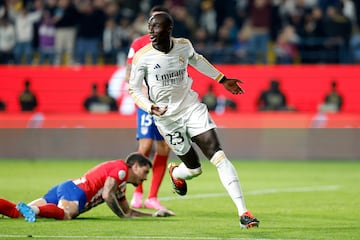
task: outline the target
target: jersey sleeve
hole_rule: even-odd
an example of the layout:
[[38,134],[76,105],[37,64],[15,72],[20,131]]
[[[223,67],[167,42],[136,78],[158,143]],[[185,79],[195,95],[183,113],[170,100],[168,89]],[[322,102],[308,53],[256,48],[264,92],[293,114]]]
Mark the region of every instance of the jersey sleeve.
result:
[[130,65],[132,64],[133,58],[135,54],[135,48],[134,46],[135,42],[132,42],[132,43],[129,50],[126,63]]
[[197,53],[194,49],[190,41],[188,41],[189,47],[189,64],[203,74],[217,81],[218,83],[224,76],[225,75],[218,70],[205,58],[200,54]]
[[143,65],[141,60],[136,62],[134,62],[132,66],[128,90],[136,105],[140,108],[149,113],[151,113],[151,108],[153,103],[147,97],[142,90],[143,82],[144,79],[146,74],[146,67]]
[[129,65],[131,65],[136,52],[146,45],[150,42],[149,36],[148,35],[144,35],[136,39],[131,43],[128,54],[127,58],[127,62],[125,62]]

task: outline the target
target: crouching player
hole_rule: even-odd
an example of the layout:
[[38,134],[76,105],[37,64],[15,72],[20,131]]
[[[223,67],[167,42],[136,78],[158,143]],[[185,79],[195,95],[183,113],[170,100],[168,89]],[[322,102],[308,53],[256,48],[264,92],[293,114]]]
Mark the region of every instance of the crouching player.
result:
[[126,187],[127,183],[137,186],[147,179],[148,174],[152,165],[148,159],[139,153],[132,153],[124,160],[121,159],[108,161],[100,164],[87,171],[82,177],[74,180],[69,180],[59,184],[50,189],[44,196],[27,204],[20,202],[16,204],[5,199],[0,198],[0,214],[13,218],[24,217],[27,222],[35,222],[37,217],[54,218],[59,220],[72,219],[96,206],[105,202],[110,209],[120,218],[125,218],[149,216],[156,217],[164,217],[176,215],[172,211],[165,209],[159,210],[154,213],[149,213],[143,212],[130,208],[125,195]]

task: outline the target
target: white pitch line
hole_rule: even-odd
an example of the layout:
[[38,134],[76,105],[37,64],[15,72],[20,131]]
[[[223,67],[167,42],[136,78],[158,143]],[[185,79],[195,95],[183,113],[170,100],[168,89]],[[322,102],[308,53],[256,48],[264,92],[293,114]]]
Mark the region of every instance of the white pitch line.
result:
[[[165,239],[204,240],[217,240],[221,239],[226,240],[250,240],[249,238],[226,238],[204,237],[189,237],[181,236],[183,237],[169,236],[55,236],[35,235],[31,236],[23,235],[8,235],[0,234],[0,238],[34,238],[57,239],[73,239],[71,238],[80,239],[129,239]],[[328,191],[334,191],[340,188],[340,185],[331,185],[329,186],[319,186],[303,187],[299,187],[280,189],[269,189],[257,190],[246,192],[246,195],[260,195],[269,194],[284,193],[305,192]],[[227,196],[227,193],[211,193],[207,194],[200,194],[190,195],[182,197],[179,196],[175,197],[161,197],[160,200],[165,201],[175,200],[180,199],[185,199],[208,198],[213,198]],[[277,239],[255,238],[251,238],[251,240],[294,240],[296,239]]]
[[[299,187],[280,189],[266,189],[250,191],[249,192],[245,192],[245,195],[262,195],[267,194],[286,193],[307,192],[328,191],[334,191],[339,189],[341,187],[338,185],[331,185],[329,186],[317,186],[303,187]],[[189,199],[208,198],[212,198],[228,196],[228,195],[225,191],[221,193],[197,194],[192,195],[180,196],[164,197],[160,197],[159,200],[166,201],[176,200],[181,199]]]
[[278,239],[258,238],[227,238],[205,237],[189,237],[181,236],[183,237],[169,236],[60,236],[38,235],[4,235],[0,234],[0,238],[35,238],[56,239],[174,239],[195,240],[248,240],[297,240],[295,239],[282,239],[276,238]]

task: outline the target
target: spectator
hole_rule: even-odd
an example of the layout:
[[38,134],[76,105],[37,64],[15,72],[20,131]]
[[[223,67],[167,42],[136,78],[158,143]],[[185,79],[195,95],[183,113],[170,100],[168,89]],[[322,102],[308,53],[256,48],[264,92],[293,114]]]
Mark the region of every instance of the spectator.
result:
[[287,100],[285,95],[280,89],[278,80],[274,79],[270,81],[270,85],[268,89],[263,91],[260,95],[257,102],[258,110],[261,111],[279,111],[290,110],[287,106]]
[[356,10],[355,6],[354,1],[350,0],[340,0],[342,8],[342,12],[344,16],[346,16],[351,22],[353,26],[356,26],[357,17],[356,16]]
[[189,15],[187,10],[185,7],[181,6],[176,6],[172,8],[170,12],[174,19],[174,24],[175,28],[174,29],[174,33],[173,33],[175,37],[181,37],[190,38],[192,35],[193,29],[195,29],[195,22],[193,18]]
[[111,18],[106,21],[105,26],[105,28],[102,37],[103,52],[104,62],[106,64],[116,64],[117,62],[117,57],[120,45],[121,45],[121,40],[118,33],[115,19]]
[[6,111],[6,103],[2,100],[0,98],[0,111]]
[[248,24],[244,24],[242,28],[237,34],[237,38],[234,45],[234,50],[235,58],[236,63],[247,63],[248,61],[248,47],[249,39],[251,35],[251,28]]
[[53,65],[55,62],[55,31],[56,31],[54,22],[49,11],[45,11],[43,15],[42,21],[40,22],[38,30],[39,42],[39,64],[44,64],[46,60],[47,60],[49,64]]
[[235,62],[233,46],[237,36],[238,29],[233,18],[231,17],[227,17],[226,19],[225,17],[223,24],[219,27],[216,41],[215,42],[213,49],[212,61],[215,63],[225,63],[230,64]]
[[119,23],[117,26],[117,34],[120,41],[120,44],[118,48],[118,62],[116,62],[120,65],[124,65],[126,61],[127,54],[129,50],[130,44],[130,39],[132,39],[133,33],[134,35],[131,20],[129,17],[123,16],[125,17],[120,18]]
[[21,109],[21,111],[25,112],[28,111],[34,111],[38,105],[37,97],[36,96],[32,90],[31,91],[30,86],[31,84],[29,79],[26,79],[24,83],[24,91],[20,94],[19,98]]
[[74,63],[74,50],[76,35],[76,27],[78,23],[79,15],[77,10],[70,0],[59,0],[58,5],[55,11],[55,25],[56,29],[55,36],[55,52],[56,50],[55,64],[58,65],[64,63],[66,63],[70,65]]
[[329,6],[327,10],[327,14],[324,23],[324,28],[326,39],[325,46],[327,54],[326,55],[327,63],[344,63],[348,61],[349,47],[350,39],[352,31],[352,26],[351,22],[347,17],[343,15],[340,6]]
[[97,85],[95,82],[92,86],[92,94],[86,98],[83,104],[85,109],[89,112],[98,111],[100,105],[100,110],[102,110],[101,103],[99,97]]
[[278,36],[275,45],[276,63],[279,64],[290,64],[294,63],[297,56],[297,45],[299,41],[299,38],[296,33],[294,28],[290,25],[284,27]]
[[201,102],[203,102],[207,107],[209,111],[215,111],[215,110],[217,106],[217,102],[218,100],[216,94],[214,92],[214,88],[213,84],[209,84],[208,89],[208,90],[202,98],[201,97]]
[[338,91],[337,87],[337,83],[335,80],[331,82],[331,89],[329,93],[325,95],[324,101],[320,106],[320,111],[323,112],[337,112],[341,111],[342,106],[343,102],[343,98],[341,94]]
[[216,34],[218,26],[217,25],[217,13],[214,7],[214,5],[212,1],[206,0],[205,1],[201,1],[199,8],[200,6],[200,8],[198,20],[199,26],[205,28],[208,34],[211,39],[215,39]]
[[211,55],[212,49],[211,51],[212,42],[205,28],[204,27],[200,27],[196,29],[194,33],[194,47],[198,53],[199,53],[209,60],[213,60],[211,59]]
[[137,16],[134,20],[132,24],[135,35],[133,36],[133,40],[134,39],[142,35],[147,34],[148,20],[148,19],[147,15],[141,12]]
[[267,59],[268,43],[270,39],[271,14],[271,4],[270,0],[255,0],[249,2],[249,13],[250,11],[249,22],[252,30],[252,34],[249,40],[249,47],[248,51],[250,63],[254,64],[258,62],[263,63],[263,64],[267,63]]
[[114,112],[118,110],[118,106],[116,100],[112,97],[110,96],[109,91],[108,83],[106,83],[104,92],[105,91],[103,95],[99,97],[100,102],[107,105],[109,110],[110,111]]
[[86,0],[79,5],[79,10],[80,14],[77,29],[78,29],[75,50],[76,57],[77,63],[82,64],[82,65],[86,63],[86,57],[89,53],[91,61],[91,64],[97,64],[98,62],[100,42],[101,42],[101,37],[103,33],[106,19],[106,15],[99,2],[95,0],[93,2],[90,0]]
[[302,63],[313,63],[324,62],[324,58],[322,53],[324,52],[324,47],[323,40],[325,36],[324,30],[323,17],[323,13],[320,7],[314,7],[309,13],[305,14],[304,19],[304,23],[302,27],[298,32],[301,38],[299,46],[298,45],[299,55]]
[[360,63],[360,32],[358,27],[355,31],[351,38],[350,43],[351,61],[353,63]]
[[16,43],[16,37],[14,25],[5,17],[1,18],[0,19],[0,64],[8,64],[13,62],[13,55],[12,53]]
[[14,54],[16,64],[23,64],[23,56],[26,64],[31,64],[33,60],[33,54],[34,50],[32,44],[34,36],[34,23],[40,20],[43,13],[39,10],[31,12],[26,8],[22,8],[19,13],[12,9],[10,16],[15,23],[15,28],[17,39],[15,47],[13,52]]

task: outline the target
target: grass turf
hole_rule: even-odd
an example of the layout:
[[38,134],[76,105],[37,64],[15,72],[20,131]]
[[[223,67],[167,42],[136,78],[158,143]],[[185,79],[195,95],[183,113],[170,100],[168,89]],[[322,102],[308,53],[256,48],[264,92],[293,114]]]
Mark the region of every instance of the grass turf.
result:
[[[172,193],[168,174],[166,174],[159,193],[161,202],[176,213],[176,217],[164,218],[152,218],[118,219],[105,204],[99,206],[71,221],[59,221],[51,219],[40,219],[35,223],[28,223],[21,219],[0,218],[0,239],[23,239],[28,238],[51,239],[196,239],[210,240],[215,239],[282,239],[348,239],[359,239],[360,234],[359,223],[360,187],[356,184],[360,183],[360,163],[345,161],[254,161],[242,160],[233,162],[238,171],[248,207],[261,222],[259,228],[240,230],[236,208],[220,183],[216,169],[206,161],[203,161],[203,175],[188,182],[188,196],[180,197]],[[56,160],[42,161],[14,160],[0,160],[0,197],[16,202],[21,201],[28,202],[43,195],[50,187],[66,179],[78,177],[100,161],[82,161]],[[133,187],[128,185],[127,196],[130,201]],[[143,187],[147,191],[149,182],[147,181]]]

